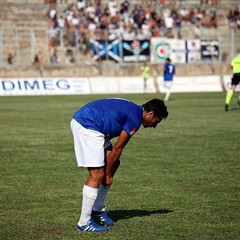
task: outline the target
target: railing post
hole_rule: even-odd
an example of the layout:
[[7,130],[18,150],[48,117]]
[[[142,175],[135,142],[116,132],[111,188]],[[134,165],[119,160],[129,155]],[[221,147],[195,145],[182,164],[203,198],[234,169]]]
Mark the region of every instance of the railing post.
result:
[[3,65],[3,31],[4,30],[0,29],[0,65]]
[[15,40],[16,54],[17,64],[19,65],[20,64],[20,60],[19,45],[19,35],[18,28],[16,28],[15,33],[16,33],[15,36]]
[[230,38],[231,45],[231,58],[233,58],[235,54],[235,41],[234,40],[235,36],[234,29],[231,28],[230,31],[231,34],[230,35],[231,40]]

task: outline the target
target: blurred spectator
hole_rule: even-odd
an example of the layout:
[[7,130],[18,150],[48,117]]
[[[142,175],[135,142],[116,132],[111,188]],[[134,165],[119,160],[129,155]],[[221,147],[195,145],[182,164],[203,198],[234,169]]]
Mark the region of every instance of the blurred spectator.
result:
[[77,10],[80,12],[84,10],[86,6],[85,3],[85,1],[83,0],[78,0],[76,4]]
[[62,14],[57,20],[58,27],[61,29],[64,29],[65,25],[65,20]]
[[238,7],[234,7],[230,9],[227,15],[228,23],[229,23],[229,27],[232,29],[234,29],[234,31],[237,31],[238,27],[238,22],[240,25],[239,20],[240,22],[240,15]]
[[49,41],[49,47],[54,47],[59,41],[58,29],[57,26],[58,28],[57,22],[54,21],[50,19],[48,19],[48,32],[47,30]]
[[65,62],[66,64],[75,63],[75,58],[74,60],[73,52],[71,48],[70,48],[66,50],[65,57]]
[[41,58],[41,52],[37,53],[36,53],[34,57],[32,65],[36,67],[36,68],[40,73],[40,74],[42,78],[44,74],[43,73],[43,66]]
[[119,12],[123,11],[124,12],[128,12],[129,10],[130,4],[128,0],[124,0],[121,4],[121,11]]
[[201,23],[203,27],[208,28],[212,27],[211,26],[210,16],[206,14],[205,9],[202,13]]
[[208,4],[208,0],[200,0],[200,5],[207,4]]
[[173,37],[172,29],[173,29],[174,24],[174,20],[171,14],[170,15],[170,11],[167,9],[164,13],[164,18],[166,29],[166,36],[169,37]]
[[34,65],[32,66],[39,66],[40,64],[40,59],[38,54],[35,54],[34,59],[32,64]]
[[217,28],[217,11],[216,6],[212,1],[210,9],[210,25],[214,27],[215,28]]
[[13,61],[15,57],[15,52],[14,54],[10,52],[9,51],[7,58],[7,62],[9,65],[13,65]]
[[163,9],[166,3],[166,0],[158,0],[159,4],[158,2],[157,9],[157,10],[159,13],[162,9],[162,7]]
[[56,7],[55,4],[51,4],[50,7],[49,14],[49,18],[53,20],[54,22],[56,20],[57,16],[57,11],[55,7]]
[[111,0],[108,2],[109,13],[110,11],[110,16],[115,16],[118,11],[117,7],[117,3],[115,1],[111,1]]
[[55,64],[59,62],[58,56],[57,53],[57,49],[54,48],[50,48],[50,62],[53,64]]
[[179,13],[182,20],[182,21],[187,22],[188,20],[189,10],[185,8],[181,8]]
[[199,39],[200,37],[201,39],[201,29],[199,25],[195,25],[193,30],[194,32],[194,37]]
[[123,34],[122,33],[123,40],[133,41],[135,39],[136,35],[133,29],[134,28],[129,25],[126,29],[125,27]]
[[181,25],[182,21],[180,15],[178,14],[177,13],[174,19],[174,23],[176,28],[177,34],[177,38],[180,39],[182,38],[181,31],[182,30]]

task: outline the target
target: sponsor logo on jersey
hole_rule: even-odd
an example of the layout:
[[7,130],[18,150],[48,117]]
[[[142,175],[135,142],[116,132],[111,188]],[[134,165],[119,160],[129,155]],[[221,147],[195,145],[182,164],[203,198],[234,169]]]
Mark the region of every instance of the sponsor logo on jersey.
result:
[[138,129],[134,128],[130,131],[130,135],[132,136],[137,130]]

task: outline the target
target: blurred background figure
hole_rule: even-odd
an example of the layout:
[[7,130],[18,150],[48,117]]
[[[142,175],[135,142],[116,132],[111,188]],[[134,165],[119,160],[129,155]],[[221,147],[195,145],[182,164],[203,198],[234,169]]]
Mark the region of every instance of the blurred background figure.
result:
[[164,80],[164,85],[166,89],[166,92],[164,100],[167,101],[169,100],[171,93],[172,83],[173,85],[173,79],[176,71],[175,70],[175,66],[171,63],[171,59],[170,58],[166,58],[164,66],[164,72],[163,76]]
[[143,66],[141,66],[141,71],[143,79],[144,87],[144,93],[146,93],[147,85],[147,81],[149,78],[150,67],[147,65],[147,62],[144,62]]
[[[238,53],[233,59],[231,62],[231,67],[233,71],[233,75],[230,88],[227,92],[226,94],[225,105],[225,111],[228,111],[229,109],[229,105],[231,101],[233,95],[236,89],[236,87],[240,82],[240,49],[238,49],[237,53]],[[240,96],[239,94],[239,98],[237,102],[240,106]]]
[[10,52],[9,51],[7,58],[7,62],[9,65],[13,65],[13,61],[15,56],[15,54],[14,54]]

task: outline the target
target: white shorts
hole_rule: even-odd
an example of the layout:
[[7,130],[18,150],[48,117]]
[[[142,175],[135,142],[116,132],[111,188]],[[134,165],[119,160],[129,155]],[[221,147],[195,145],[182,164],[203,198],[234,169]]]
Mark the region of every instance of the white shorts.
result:
[[171,89],[173,82],[174,81],[164,81],[164,87],[170,89]]
[[105,165],[105,149],[112,145],[109,139],[103,134],[99,132],[85,128],[74,119],[72,119],[71,122],[70,126],[72,131],[74,142],[74,148],[78,167],[101,167]]

